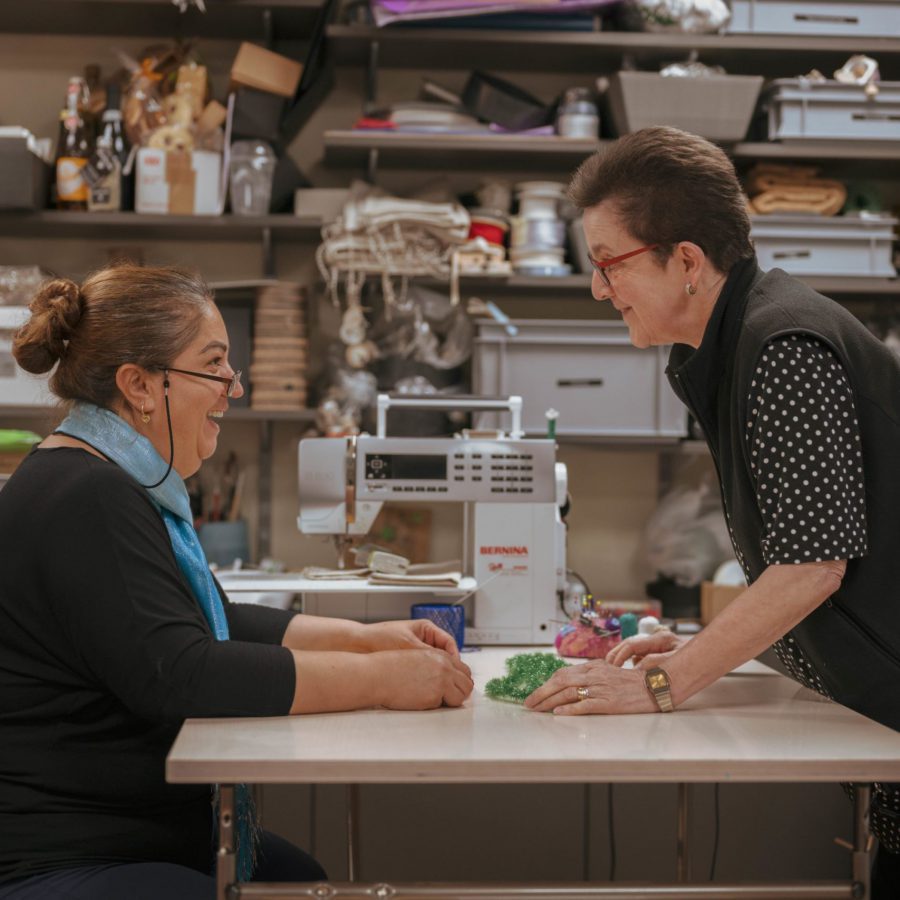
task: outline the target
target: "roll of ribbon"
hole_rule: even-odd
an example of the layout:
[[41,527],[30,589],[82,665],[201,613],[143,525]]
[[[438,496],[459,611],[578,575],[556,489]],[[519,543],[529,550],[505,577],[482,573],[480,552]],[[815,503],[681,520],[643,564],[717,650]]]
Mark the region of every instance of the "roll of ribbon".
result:
[[483,216],[472,213],[470,217],[470,223],[469,238],[482,237],[492,244],[503,246],[509,226],[505,220],[489,216]]

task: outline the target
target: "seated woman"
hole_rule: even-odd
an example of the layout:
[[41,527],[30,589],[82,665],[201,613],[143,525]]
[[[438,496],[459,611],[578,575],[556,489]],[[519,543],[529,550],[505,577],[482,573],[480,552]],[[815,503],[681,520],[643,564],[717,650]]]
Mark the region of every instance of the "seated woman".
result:
[[[244,389],[229,364],[227,331],[208,288],[195,274],[176,269],[121,266],[99,271],[79,286],[62,278],[46,283],[31,303],[31,317],[14,338],[15,359],[29,373],[52,372],[49,386],[70,408],[63,424],[28,456],[0,494],[0,728],[0,898],[90,900],[213,898],[214,788],[165,783],[163,761],[186,717],[269,716],[384,706],[402,710],[461,705],[474,686],[451,637],[425,620],[367,625],[230,603],[210,572],[195,532],[184,483],[216,449],[220,420]],[[315,860],[277,836],[257,832],[249,793],[239,791],[238,864],[244,880],[317,880],[326,876]]]

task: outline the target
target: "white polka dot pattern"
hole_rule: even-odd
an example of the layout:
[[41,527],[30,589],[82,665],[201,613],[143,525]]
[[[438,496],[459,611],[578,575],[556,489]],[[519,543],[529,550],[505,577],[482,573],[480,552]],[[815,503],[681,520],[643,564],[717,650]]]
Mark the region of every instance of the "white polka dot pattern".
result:
[[[867,552],[864,484],[859,430],[850,382],[840,362],[828,347],[810,336],[795,334],[774,340],[766,346],[751,382],[745,435],[751,452],[751,472],[756,480],[757,498],[765,529],[762,545],[763,559],[769,565],[858,558]],[[774,644],[775,652],[793,678],[828,698],[833,697],[794,638],[788,635]]]
[[[900,784],[894,783],[877,783],[872,784],[872,798],[870,810],[870,826],[872,833],[877,837],[881,847],[891,853],[896,854],[900,853]],[[852,784],[843,784],[851,800],[854,796],[854,788]]]
[[751,384],[748,406],[747,439],[751,454],[751,471],[756,480],[758,504],[765,524],[762,551],[766,564],[784,564],[856,558],[867,553],[864,483],[859,429],[850,384],[839,360],[822,343],[805,336],[792,335],[771,342],[765,349]]

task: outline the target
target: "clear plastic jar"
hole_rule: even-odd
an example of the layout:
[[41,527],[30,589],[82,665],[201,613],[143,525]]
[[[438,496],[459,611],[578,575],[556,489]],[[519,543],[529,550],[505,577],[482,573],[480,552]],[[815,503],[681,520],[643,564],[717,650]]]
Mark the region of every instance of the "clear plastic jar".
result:
[[599,116],[593,94],[589,88],[575,87],[566,90],[558,108],[556,127],[558,134],[565,137],[582,138],[597,138],[599,133]]
[[256,140],[235,141],[231,147],[230,174],[230,192],[232,212],[237,215],[263,216],[268,214],[271,200],[272,184],[276,161],[276,156],[271,146],[267,142]]

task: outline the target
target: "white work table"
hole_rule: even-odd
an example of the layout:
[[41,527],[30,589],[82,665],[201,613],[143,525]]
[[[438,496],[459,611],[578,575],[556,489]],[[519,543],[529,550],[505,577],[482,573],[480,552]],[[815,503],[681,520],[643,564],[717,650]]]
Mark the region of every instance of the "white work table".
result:
[[[504,673],[504,660],[513,653],[544,648],[490,648],[463,655],[475,678],[475,691],[463,708],[409,713],[377,710],[263,719],[189,720],[183,727],[167,760],[167,779],[172,782],[262,783],[591,782],[849,782],[900,781],[900,734],[822,698],[758,663],[751,663],[694,696],[673,714],[566,717],[531,712],[518,705],[491,700],[482,693],[487,679]],[[867,826],[858,802],[854,874],[865,885]],[[849,880],[809,894],[790,892],[791,897],[852,897]],[[596,887],[592,893],[577,896],[615,897],[606,888]],[[751,895],[729,892],[719,884],[715,898]],[[428,896],[474,896],[458,885],[455,893]],[[254,886],[241,886],[241,896],[254,896]],[[751,896],[781,897],[764,891]],[[707,895],[667,893],[667,897]]]
[[492,700],[482,693],[487,679],[504,673],[503,662],[512,653],[544,648],[489,648],[462,655],[474,674],[476,689],[464,707],[412,713],[378,710],[274,718],[188,720],[168,757],[167,778],[174,782],[378,782],[755,781],[900,781],[900,734],[826,700],[756,662],[693,696],[673,714],[561,717],[528,711],[519,705]]

